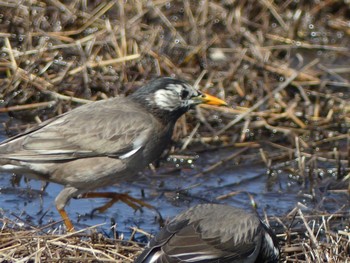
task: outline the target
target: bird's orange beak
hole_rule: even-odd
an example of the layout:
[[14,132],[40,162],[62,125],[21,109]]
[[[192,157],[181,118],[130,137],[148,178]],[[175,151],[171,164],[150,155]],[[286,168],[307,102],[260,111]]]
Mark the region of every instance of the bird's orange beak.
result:
[[203,92],[202,96],[198,97],[198,99],[202,102],[200,103],[204,104],[219,106],[227,106],[227,103],[224,101],[214,96],[204,93]]

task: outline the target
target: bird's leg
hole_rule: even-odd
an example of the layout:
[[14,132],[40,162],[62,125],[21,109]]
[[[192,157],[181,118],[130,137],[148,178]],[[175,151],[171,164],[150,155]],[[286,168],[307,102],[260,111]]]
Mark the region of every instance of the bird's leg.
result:
[[58,195],[55,200],[56,208],[61,216],[68,232],[72,232],[74,231],[74,227],[66,212],[64,208],[67,203],[71,198],[76,196],[79,194],[79,190],[73,187],[67,186],[58,194]]
[[82,194],[78,197],[81,198],[110,198],[111,200],[104,205],[100,207],[96,208],[92,211],[92,215],[95,211],[99,211],[101,213],[105,211],[110,207],[116,202],[121,201],[125,203],[131,207],[135,210],[141,210],[142,207],[148,207],[146,208],[157,210],[153,206],[141,200],[134,198],[127,194],[111,192],[88,192],[83,194]]
[[11,185],[12,187],[19,186],[20,184],[20,180],[21,182],[22,175],[19,175],[15,173],[11,178]]
[[63,208],[61,209],[60,210],[57,206],[57,209],[62,218],[68,232],[72,232],[74,231],[74,227],[66,212]]

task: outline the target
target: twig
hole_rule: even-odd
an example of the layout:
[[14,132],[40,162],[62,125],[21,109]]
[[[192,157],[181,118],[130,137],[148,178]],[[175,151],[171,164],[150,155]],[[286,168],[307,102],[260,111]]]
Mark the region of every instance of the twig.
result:
[[231,160],[234,159],[239,156],[243,153],[249,149],[249,147],[244,147],[246,148],[241,149],[225,158],[212,165],[198,173],[193,176],[198,177],[213,171],[214,170],[218,167]]
[[[299,71],[294,71],[293,74],[282,83],[274,90],[269,94],[265,96],[261,99],[255,104],[246,112],[242,114],[241,114],[232,121],[228,123],[225,127],[218,132],[217,131],[216,135],[220,135],[221,134],[225,131],[230,128],[241,120],[247,116],[252,112],[258,108],[263,104],[272,96],[276,94],[284,89],[298,76],[299,72]],[[301,71],[306,69],[314,65],[318,62],[317,58],[306,65],[301,69],[299,70]]]

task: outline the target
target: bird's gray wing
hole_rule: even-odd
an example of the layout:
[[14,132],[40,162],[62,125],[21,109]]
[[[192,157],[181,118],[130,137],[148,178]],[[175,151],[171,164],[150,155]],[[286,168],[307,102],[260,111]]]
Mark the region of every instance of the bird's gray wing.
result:
[[[175,220],[169,224],[154,238],[151,241],[148,248],[139,256],[137,263],[146,262],[162,263],[181,262],[232,262],[250,256],[256,248],[257,243],[256,238],[257,234],[262,230],[260,225],[243,235],[234,234],[240,230],[241,225],[234,225],[227,229],[227,226],[223,225],[212,227],[216,222],[212,222],[211,226],[201,220],[188,222],[190,220]],[[153,261],[146,261],[151,258],[158,260]],[[226,238],[229,233],[230,238]],[[240,240],[244,238],[245,241]]]
[[[238,259],[247,257],[254,252],[256,243],[251,240],[244,242],[237,243],[237,240],[233,237],[230,239],[223,242],[222,237],[223,233],[218,232],[214,232],[207,236],[203,237],[201,222],[194,222],[183,228],[175,234],[173,236],[163,247],[164,254],[168,257],[181,259],[184,262],[231,262]],[[224,232],[225,227],[223,226],[222,232]]]
[[144,146],[153,126],[154,119],[151,115],[128,100],[124,99],[114,99],[92,103],[77,108],[65,114],[41,124],[37,127],[16,136],[4,142],[0,146],[0,156],[15,160],[30,161],[56,161],[98,156],[106,156],[126,158],[132,155]]
[[[152,238],[150,242],[143,252],[142,252],[134,262],[135,263],[158,262],[163,262],[165,263],[174,261],[166,255],[161,250],[162,246],[166,245],[169,240],[172,239],[175,234],[180,231],[188,225],[189,220],[182,220],[180,221],[172,222],[164,227],[154,238]],[[157,260],[154,259],[157,258]]]

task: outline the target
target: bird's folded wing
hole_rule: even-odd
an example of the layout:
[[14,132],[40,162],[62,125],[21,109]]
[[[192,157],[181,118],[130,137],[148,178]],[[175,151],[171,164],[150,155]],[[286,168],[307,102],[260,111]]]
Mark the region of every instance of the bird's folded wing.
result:
[[[155,254],[159,257],[159,262],[173,262],[174,259],[181,260],[181,262],[206,262],[218,260],[220,259],[220,262],[228,262],[248,256],[255,250],[255,244],[252,242],[237,244],[234,239],[229,240],[223,243],[221,241],[221,237],[220,233],[213,233],[211,238],[203,238],[201,231],[197,223],[192,223],[183,227],[183,222],[173,222],[160,232],[152,241],[150,245],[151,247],[148,252],[142,253],[146,256],[151,256]],[[177,229],[176,224],[182,224],[182,226]]]
[[148,113],[135,110],[135,108],[125,105],[122,107],[109,107],[110,105],[99,104],[98,107],[83,107],[81,111],[78,107],[73,114],[69,112],[53,120],[42,124],[37,127],[3,143],[0,146],[0,155],[11,159],[33,161],[51,161],[100,156],[109,156],[113,157],[124,156],[128,156],[134,153],[143,147],[146,142],[148,135],[151,131],[153,119]]

